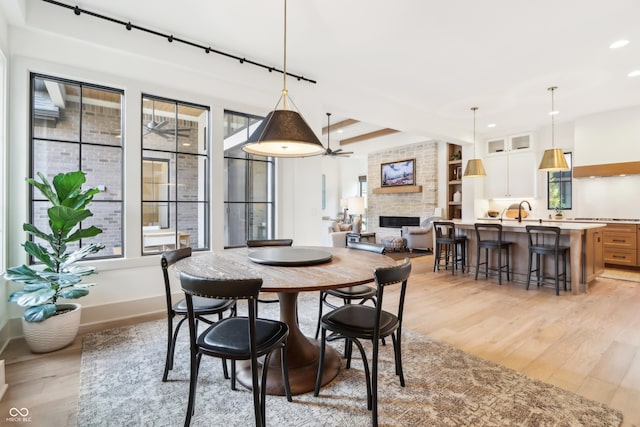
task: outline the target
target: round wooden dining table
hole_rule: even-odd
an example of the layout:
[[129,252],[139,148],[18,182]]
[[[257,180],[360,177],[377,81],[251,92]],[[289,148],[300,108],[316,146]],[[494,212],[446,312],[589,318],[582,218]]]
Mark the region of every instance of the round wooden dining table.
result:
[[[271,265],[255,262],[249,259],[249,254],[254,258],[257,251],[272,250],[267,248],[238,248],[202,253],[178,261],[174,266],[177,273],[183,271],[200,277],[234,279],[259,278],[263,280],[262,292],[277,292],[280,309],[280,320],[289,325],[289,334],[287,342],[287,364],[292,395],[313,391],[315,385],[319,356],[319,341],[304,335],[298,325],[296,313],[297,300],[299,292],[311,292],[362,284],[372,282],[374,269],[378,267],[389,267],[397,264],[392,258],[372,252],[345,248],[327,247],[302,247],[292,246],[289,250],[318,251],[330,254],[330,260],[314,265]],[[266,393],[274,395],[284,395],[279,355],[274,354],[270,361]],[[322,381],[322,385],[329,383],[338,374],[340,366],[340,354],[327,345]],[[239,382],[246,386],[251,387],[251,375],[249,365],[238,370],[237,377]]]

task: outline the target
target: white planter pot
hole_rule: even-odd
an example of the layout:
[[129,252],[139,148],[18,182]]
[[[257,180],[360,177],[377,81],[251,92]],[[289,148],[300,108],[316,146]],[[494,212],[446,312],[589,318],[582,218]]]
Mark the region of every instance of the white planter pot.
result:
[[81,315],[81,305],[76,303],[65,303],[63,304],[57,304],[57,310],[63,310],[71,308],[72,310],[49,318],[42,322],[28,322],[22,319],[23,334],[28,345],[32,352],[37,353],[42,353],[54,351],[65,347],[73,342],[77,334],[79,328]]

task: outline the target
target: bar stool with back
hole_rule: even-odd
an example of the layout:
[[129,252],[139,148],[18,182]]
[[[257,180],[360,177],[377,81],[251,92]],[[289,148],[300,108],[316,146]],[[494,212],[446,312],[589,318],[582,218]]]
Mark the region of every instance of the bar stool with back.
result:
[[[567,254],[570,248],[570,246],[560,245],[560,227],[527,225],[526,229],[529,241],[529,254],[526,290],[529,288],[532,272],[536,271],[536,280],[538,288],[543,283],[545,279],[553,279],[555,285],[556,295],[559,295],[559,277],[562,276],[564,291],[567,291]],[[541,255],[553,255],[555,264],[554,276],[549,277],[545,277],[541,260]],[[559,273],[559,262],[560,256],[562,256],[563,272]],[[536,268],[532,271],[532,262],[534,254],[536,255]],[[551,237],[551,241],[545,244],[545,237]]]
[[434,221],[433,226],[435,233],[434,264],[434,272],[440,268],[442,253],[444,249],[445,255],[445,269],[447,269],[451,258],[451,271],[454,276],[458,264],[460,264],[462,272],[465,273],[466,245],[467,237],[463,235],[456,235],[455,223],[448,221]]
[[[510,249],[513,242],[504,241],[502,237],[502,224],[488,224],[474,223],[477,240],[477,249],[475,280],[478,280],[478,275],[481,265],[485,265],[485,278],[488,278],[488,270],[497,270],[499,284],[502,285],[502,273],[506,268],[506,273],[507,281],[510,281]],[[498,263],[497,267],[489,267],[489,249],[497,249],[497,257]],[[497,239],[493,238],[488,238],[487,234],[497,232]],[[480,261],[482,249],[484,249],[485,261],[481,263]],[[503,266],[502,259],[502,253],[504,249],[506,262]]]

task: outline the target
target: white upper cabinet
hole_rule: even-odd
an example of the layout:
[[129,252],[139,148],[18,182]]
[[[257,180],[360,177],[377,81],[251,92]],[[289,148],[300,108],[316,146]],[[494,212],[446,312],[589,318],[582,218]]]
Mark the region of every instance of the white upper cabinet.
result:
[[488,155],[509,153],[515,151],[530,150],[532,147],[532,135],[527,133],[492,139],[486,142],[487,152]]
[[485,159],[486,179],[485,183],[486,197],[491,199],[496,198],[536,198],[536,156],[532,148],[532,134],[520,134],[501,138],[497,138],[487,141],[487,155]]

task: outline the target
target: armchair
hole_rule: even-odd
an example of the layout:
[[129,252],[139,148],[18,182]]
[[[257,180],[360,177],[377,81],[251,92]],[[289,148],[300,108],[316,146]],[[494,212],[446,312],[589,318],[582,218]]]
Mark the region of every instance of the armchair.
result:
[[421,223],[420,227],[410,226],[402,226],[402,237],[406,238],[407,242],[406,248],[411,252],[414,249],[424,249],[433,250],[433,221],[442,218],[434,216],[426,219]]
[[347,247],[347,234],[353,232],[354,226],[353,224],[346,224],[338,223],[333,221],[328,228],[329,240],[332,247]]

